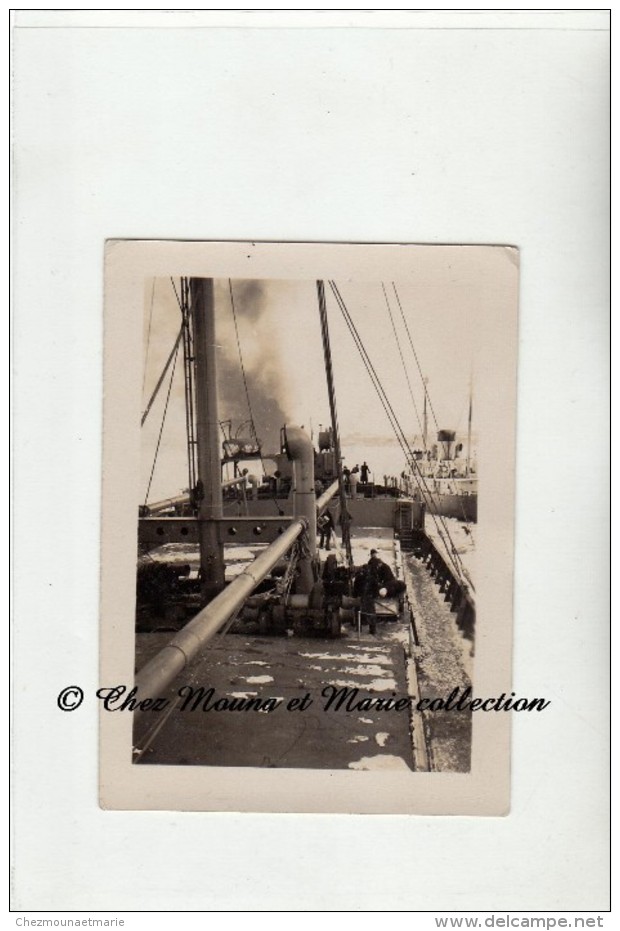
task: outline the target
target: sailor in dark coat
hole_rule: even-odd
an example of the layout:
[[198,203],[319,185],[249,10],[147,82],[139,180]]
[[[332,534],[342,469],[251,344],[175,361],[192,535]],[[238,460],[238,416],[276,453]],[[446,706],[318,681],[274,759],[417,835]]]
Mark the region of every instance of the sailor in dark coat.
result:
[[350,478],[351,470],[345,466],[342,471],[343,481],[345,494],[348,494],[350,490]]
[[331,533],[335,531],[333,515],[328,509],[318,518],[317,525],[320,535],[319,544],[319,548],[325,547],[326,550],[330,550]]
[[368,572],[376,578],[380,589],[385,589],[387,597],[398,597],[402,603],[407,584],[404,581],[396,579],[393,572],[390,567],[379,558],[377,549],[373,549],[370,554],[370,558],[367,565]]
[[369,631],[372,635],[376,633],[376,600],[379,596],[380,585],[375,569],[369,562],[360,572],[358,587],[360,594],[360,608],[362,617],[368,621]]

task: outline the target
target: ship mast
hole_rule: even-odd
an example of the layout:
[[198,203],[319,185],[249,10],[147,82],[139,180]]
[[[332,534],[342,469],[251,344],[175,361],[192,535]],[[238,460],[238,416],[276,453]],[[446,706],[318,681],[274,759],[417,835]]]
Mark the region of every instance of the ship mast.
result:
[[223,505],[221,485],[221,465],[219,447],[219,421],[218,414],[213,280],[192,278],[190,284],[195,374],[194,380],[196,424],[197,472],[195,499],[198,509],[198,516],[202,589],[203,600],[208,601],[224,587],[224,549],[219,539],[218,522],[223,518]]
[[468,418],[468,431],[467,450],[466,471],[466,475],[469,476],[470,472],[471,446],[472,410],[472,383],[470,379],[469,407]]
[[427,389],[428,377],[423,378],[424,395],[423,418],[423,443],[424,449],[426,452],[427,446],[428,420],[427,409]]
[[350,516],[347,509],[342,469],[342,461],[333,374],[333,370],[327,313],[323,280],[317,280],[316,284],[318,298],[323,348],[327,380],[333,439],[336,461],[340,509],[340,516],[342,539],[349,565],[353,567],[353,559],[349,527]]

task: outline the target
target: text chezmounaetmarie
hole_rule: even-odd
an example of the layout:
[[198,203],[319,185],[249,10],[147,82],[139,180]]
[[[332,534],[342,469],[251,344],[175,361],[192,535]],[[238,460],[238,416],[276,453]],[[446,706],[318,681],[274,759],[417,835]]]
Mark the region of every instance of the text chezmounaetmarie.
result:
[[[550,705],[550,701],[543,698],[516,697],[516,692],[485,698],[473,698],[471,687],[454,689],[445,697],[398,696],[394,691],[389,697],[363,692],[358,688],[329,684],[322,689],[318,698],[309,693],[286,700],[282,697],[262,697],[252,694],[224,696],[218,695],[213,687],[183,685],[177,690],[178,710],[182,712],[217,712],[226,711],[271,713],[279,708],[292,712],[303,712],[314,706],[325,712],[402,712],[410,709],[419,712],[459,712],[542,711]],[[96,693],[105,711],[123,711],[160,712],[170,707],[171,698],[138,698],[136,686],[131,689],[124,685],[100,688]]]

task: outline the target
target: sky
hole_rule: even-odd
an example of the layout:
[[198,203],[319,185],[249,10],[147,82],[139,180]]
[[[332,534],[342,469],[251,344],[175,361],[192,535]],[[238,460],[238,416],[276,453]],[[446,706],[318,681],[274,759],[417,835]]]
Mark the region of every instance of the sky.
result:
[[[429,443],[439,427],[466,434],[471,383],[473,387],[475,432],[476,348],[483,336],[476,321],[480,300],[488,300],[484,277],[474,262],[435,267],[427,267],[405,281],[335,281],[405,434],[412,444],[419,443],[424,396],[421,373],[428,379],[427,388],[432,408],[428,410]],[[320,426],[330,424],[327,390],[315,280],[214,280],[218,377],[219,419],[233,422],[233,433],[250,416],[242,375],[242,360],[248,387],[249,401],[264,454],[278,450],[280,427],[286,423],[302,425],[316,437]],[[405,465],[398,443],[327,281],[325,285],[341,444],[348,465],[366,458],[377,474],[398,474]],[[173,345],[180,325],[180,313],[171,278],[158,278],[145,282],[143,400],[144,410]],[[188,485],[182,359],[180,352],[148,500],[153,501],[178,493]],[[142,430],[142,501],[145,500],[169,384],[167,376]],[[173,280],[180,294],[179,278]]]

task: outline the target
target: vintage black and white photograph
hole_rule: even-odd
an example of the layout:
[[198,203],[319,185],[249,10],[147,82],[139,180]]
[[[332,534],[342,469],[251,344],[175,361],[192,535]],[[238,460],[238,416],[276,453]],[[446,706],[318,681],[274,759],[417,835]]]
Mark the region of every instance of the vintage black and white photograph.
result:
[[525,908],[537,911],[526,923],[600,925],[608,905],[608,439],[609,10],[255,10],[12,10],[14,443],[12,560],[13,908],[31,912],[21,923],[51,922],[45,911],[82,912],[66,922],[117,925],[153,924],[150,912],[180,910],[188,930],[208,911],[402,912],[409,927],[514,925]]
[[[489,396],[503,391],[514,346],[518,253],[506,248],[397,247],[400,269],[385,249],[374,252],[367,267],[355,246],[344,247],[360,265],[334,274],[334,258],[343,247],[323,247],[329,256],[324,277],[290,277],[296,246],[282,254],[281,277],[214,273],[151,275],[141,282],[141,368],[138,482],[134,488],[137,534],[134,617],[135,680],[100,692],[104,715],[116,710],[132,717],[131,761],[137,767],[217,767],[420,774],[471,773],[475,713],[506,720],[511,710],[538,710],[537,697],[514,696],[508,679],[492,694],[481,691],[485,658],[477,650],[480,535],[493,539],[493,519],[484,520],[484,456],[501,454],[499,462],[485,464],[489,477],[502,472],[504,511],[511,514],[511,460],[500,444],[515,414],[496,403],[490,427],[496,442],[485,444],[476,408],[482,398],[484,431],[489,429]],[[489,310],[506,341],[489,354]],[[511,617],[493,618],[508,657]],[[261,245],[248,244],[247,263],[260,269]],[[487,499],[485,512],[501,513],[496,496]],[[502,572],[491,584],[507,586]]]

